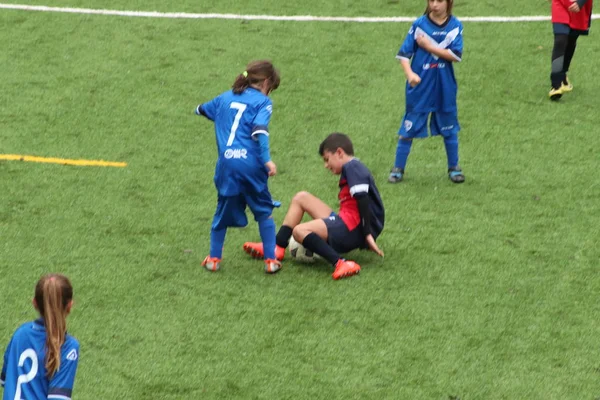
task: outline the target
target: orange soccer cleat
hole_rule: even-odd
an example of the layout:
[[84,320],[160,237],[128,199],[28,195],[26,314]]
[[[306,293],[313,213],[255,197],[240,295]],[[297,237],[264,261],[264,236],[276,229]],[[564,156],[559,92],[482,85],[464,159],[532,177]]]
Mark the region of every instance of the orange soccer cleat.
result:
[[347,261],[341,258],[336,264],[334,273],[332,275],[333,280],[338,280],[347,277],[358,274],[360,271],[360,265],[359,265],[353,261]]
[[276,273],[281,270],[282,266],[281,262],[279,260],[267,259],[265,261],[265,272],[269,274],[273,274]]
[[[246,242],[243,246],[243,250],[254,258],[259,259],[264,259],[263,243],[257,242]],[[283,261],[285,254],[285,248],[280,247],[276,245],[275,252],[275,256],[278,261]]]
[[203,267],[209,271],[214,272],[219,270],[220,269],[220,265],[221,259],[214,257],[211,258],[209,254],[204,260],[201,264]]

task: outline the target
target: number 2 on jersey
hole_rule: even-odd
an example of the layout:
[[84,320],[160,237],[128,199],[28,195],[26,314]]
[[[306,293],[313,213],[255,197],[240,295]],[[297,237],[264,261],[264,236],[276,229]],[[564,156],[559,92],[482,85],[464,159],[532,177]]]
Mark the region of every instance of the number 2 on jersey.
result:
[[18,376],[14,400],[21,400],[21,396],[22,390],[20,386],[31,381],[34,379],[38,371],[38,360],[36,352],[33,349],[29,348],[22,352],[18,364],[19,367],[23,367],[25,363],[26,359],[30,359],[32,364],[31,363],[31,368],[28,373],[20,375]]
[[234,102],[232,102],[230,106],[231,109],[236,109],[237,111],[230,133],[226,146],[231,146],[234,140],[236,131],[239,126],[239,123],[243,113],[247,107],[247,105],[242,103]]

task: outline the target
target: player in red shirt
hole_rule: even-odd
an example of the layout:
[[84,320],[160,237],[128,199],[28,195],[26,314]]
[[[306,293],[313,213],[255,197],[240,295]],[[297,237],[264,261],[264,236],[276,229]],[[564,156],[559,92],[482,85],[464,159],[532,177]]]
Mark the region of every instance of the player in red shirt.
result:
[[592,9],[593,0],[551,0],[553,29],[554,35],[554,45],[552,53],[551,80],[552,87],[549,93],[549,98],[555,101],[560,99],[562,95],[573,90],[573,87],[568,78],[567,75],[576,47],[577,40],[580,35],[588,35],[591,23]]
[[[383,204],[372,174],[364,164],[355,157],[352,143],[347,135],[340,133],[332,133],[320,144],[319,153],[323,158],[326,168],[336,175],[340,175],[338,197],[341,209],[336,213],[320,199],[307,192],[299,192],[293,198],[276,239],[276,258],[282,261],[291,236],[309,250],[321,256],[335,267],[333,279],[339,279],[360,273],[360,266],[352,261],[347,261],[339,255],[358,248],[370,249],[383,257],[383,253],[374,241],[383,230],[385,215]],[[243,247],[246,252],[256,258],[263,258],[263,244],[247,242]],[[301,223],[304,213],[309,214],[314,220]]]

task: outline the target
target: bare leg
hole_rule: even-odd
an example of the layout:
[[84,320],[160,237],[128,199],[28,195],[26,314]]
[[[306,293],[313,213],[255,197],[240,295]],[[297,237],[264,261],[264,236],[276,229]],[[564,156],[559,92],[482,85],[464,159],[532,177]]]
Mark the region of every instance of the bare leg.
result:
[[299,243],[303,243],[305,237],[311,233],[315,233],[326,242],[328,238],[328,232],[327,227],[323,219],[319,218],[308,222],[297,225],[293,230],[293,235],[295,240]]
[[[293,228],[300,224],[304,213],[309,214],[314,220],[318,220],[329,217],[333,210],[326,204],[322,200],[306,191],[302,191],[297,193],[293,198],[285,217],[282,225]],[[323,224],[326,233],[326,228],[323,222]]]

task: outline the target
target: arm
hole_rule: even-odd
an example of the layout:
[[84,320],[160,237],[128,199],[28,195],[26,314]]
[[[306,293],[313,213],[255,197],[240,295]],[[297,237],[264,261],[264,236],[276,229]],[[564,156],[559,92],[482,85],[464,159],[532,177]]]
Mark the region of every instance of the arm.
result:
[[269,138],[268,133],[260,133],[256,135],[259,145],[260,152],[259,154],[259,158],[263,163],[269,171],[269,176],[272,176],[276,174],[276,166],[271,159],[269,145]]
[[432,47],[429,51],[430,53],[443,59],[450,62],[459,62],[455,56],[450,50],[437,48],[438,47]]
[[569,11],[572,12],[576,13],[580,12],[583,7],[587,2],[587,0],[571,0],[571,4],[568,8]]
[[410,64],[410,60],[405,58],[401,58],[400,61],[401,66],[404,72],[406,79],[408,80],[411,75],[414,74]]
[[439,45],[423,32],[417,32],[417,36],[416,41],[419,46],[426,51],[435,56],[449,62],[459,62],[462,60],[463,46],[463,29],[462,24],[458,23],[457,26],[450,30],[443,41]]
[[417,42],[421,48],[430,53],[438,57],[450,62],[457,62],[461,60],[450,50],[448,49],[439,48],[434,45],[424,36],[420,36],[417,38]]
[[195,108],[195,115],[203,116],[212,121],[214,121],[216,116],[219,98],[219,96],[207,102],[199,105]]
[[4,354],[2,368],[0,374],[0,386],[4,387],[6,378],[7,367],[8,363],[8,355],[12,342],[12,337],[11,340],[8,345]]
[[195,114],[199,116],[203,116],[207,118],[208,118],[205,111],[202,109],[202,105],[198,105],[196,109],[195,110]]
[[358,161],[348,163],[343,167],[342,174],[346,177],[349,188],[350,194],[356,201],[360,219],[360,226],[369,249],[375,252],[379,255],[383,257],[383,253],[376,244],[371,229],[371,212],[369,192],[371,184],[373,178],[367,168]]
[[269,125],[272,113],[272,103],[268,98],[262,105],[253,122],[254,126],[252,130],[252,137],[259,142],[259,147],[260,151],[259,156],[260,159],[268,170],[269,177],[275,175],[277,171],[275,163],[271,159],[269,147],[269,138],[268,125]]
[[369,204],[370,201],[367,193],[363,192],[358,193],[354,196],[357,201],[358,208],[361,220],[361,228],[364,236],[372,235],[371,227],[370,222],[371,224],[371,214]]
[[415,87],[417,85],[421,82],[421,79],[418,74],[417,74],[413,72],[410,64],[410,60],[405,58],[400,58],[400,63],[403,69],[405,75],[408,82],[411,87]]
[[361,219],[361,228],[367,244],[368,248],[376,253],[383,258],[384,254],[383,253],[376,243],[374,238],[372,234],[371,225],[371,221],[370,202],[368,194],[364,192],[358,193],[354,196],[356,198]]
[[410,86],[413,87],[420,83],[421,79],[411,68],[411,60],[414,54],[418,47],[416,43],[414,32],[418,28],[413,24],[409,30],[408,34],[405,39],[396,56],[399,61],[404,72],[406,78]]

